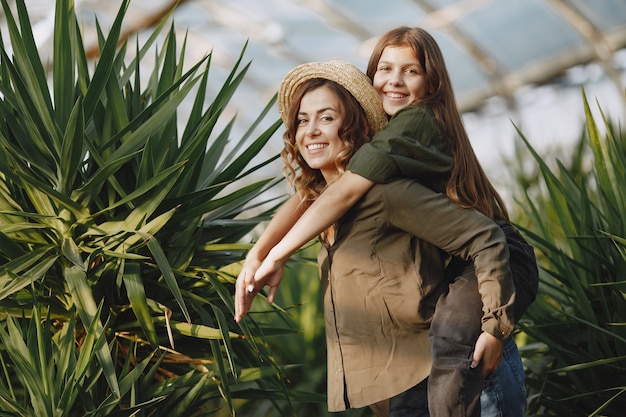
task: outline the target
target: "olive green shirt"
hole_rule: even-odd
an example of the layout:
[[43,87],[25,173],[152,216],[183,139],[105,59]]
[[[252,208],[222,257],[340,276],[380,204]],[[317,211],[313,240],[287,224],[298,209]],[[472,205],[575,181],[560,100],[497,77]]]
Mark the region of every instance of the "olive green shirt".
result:
[[428,376],[432,364],[428,330],[437,299],[448,284],[443,279],[445,251],[474,262],[479,282],[479,290],[486,301],[482,327],[491,333],[509,334],[512,328],[505,306],[513,303],[513,291],[508,262],[509,255],[504,234],[494,222],[475,210],[462,209],[445,196],[409,179],[399,179],[383,185],[375,185],[336,225],[334,245],[324,244],[318,256],[324,292],[324,305],[328,358],[328,406],[330,411],[341,411],[347,407],[344,396],[353,408],[362,407],[391,397],[407,390]]
[[348,169],[353,172],[376,183],[386,183],[395,178],[402,177],[415,179],[437,191],[444,192],[453,166],[453,158],[451,152],[434,116],[431,107],[423,106],[408,106],[396,112],[387,125],[373,137],[371,142],[363,145],[350,159]]

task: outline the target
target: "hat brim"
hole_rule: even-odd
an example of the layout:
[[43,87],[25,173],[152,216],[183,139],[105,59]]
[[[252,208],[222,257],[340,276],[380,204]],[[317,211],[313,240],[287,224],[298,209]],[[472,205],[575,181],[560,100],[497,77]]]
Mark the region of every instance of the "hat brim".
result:
[[370,130],[375,133],[383,128],[387,122],[387,116],[382,107],[381,98],[372,85],[371,80],[363,72],[353,65],[342,61],[329,61],[327,62],[311,62],[300,65],[291,70],[284,78],[279,87],[278,96],[278,109],[283,122],[288,126],[287,113],[293,95],[301,84],[309,80],[318,78],[331,80],[346,88],[356,99],[365,111]]

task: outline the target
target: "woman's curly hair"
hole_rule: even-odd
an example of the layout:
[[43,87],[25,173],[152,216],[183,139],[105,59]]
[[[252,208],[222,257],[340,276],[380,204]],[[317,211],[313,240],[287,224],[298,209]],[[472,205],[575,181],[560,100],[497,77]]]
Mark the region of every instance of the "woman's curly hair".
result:
[[283,173],[288,180],[292,190],[300,196],[302,204],[308,207],[322,192],[328,186],[320,170],[310,168],[300,153],[296,143],[296,135],[298,114],[301,100],[306,93],[325,86],[329,88],[337,95],[340,105],[340,111],[343,121],[338,133],[344,145],[344,150],[338,154],[335,163],[340,173],[345,172],[350,159],[359,148],[370,140],[369,128],[364,110],[355,98],[341,85],[331,80],[316,78],[304,82],[294,93],[288,106],[287,113],[288,119],[285,123],[286,129],[283,135],[284,147],[281,153],[284,164]]

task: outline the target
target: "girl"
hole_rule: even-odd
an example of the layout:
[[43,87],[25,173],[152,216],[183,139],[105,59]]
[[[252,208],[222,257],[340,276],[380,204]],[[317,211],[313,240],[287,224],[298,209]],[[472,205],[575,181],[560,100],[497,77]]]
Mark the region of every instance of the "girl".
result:
[[[294,199],[289,200],[278,213],[247,257],[239,281],[254,290],[256,281],[270,285],[268,300],[272,301],[276,288],[282,277],[282,266],[289,255],[338,218],[376,182],[384,183],[395,176],[412,177],[438,191],[444,192],[462,207],[473,207],[501,223],[507,235],[513,256],[511,260],[517,292],[515,318],[518,319],[533,299],[537,288],[537,270],[533,250],[509,224],[505,207],[483,172],[473,152],[456,106],[451,84],[442,55],[434,39],[426,32],[418,28],[400,27],[385,34],[378,43],[368,65],[368,74],[381,95],[386,113],[394,116],[387,127],[355,155],[350,164],[350,170],[304,213]],[[454,282],[447,297],[442,299],[431,329],[435,359],[430,390],[432,415],[441,415],[436,409],[458,410],[448,415],[476,415],[478,408],[477,397],[483,382],[479,377],[468,385],[461,384],[461,396],[449,395],[450,383],[443,376],[466,382],[467,366],[480,363],[485,376],[496,369],[500,359],[501,342],[508,334],[492,324],[499,321],[483,319],[482,331],[466,324],[482,313],[480,300],[472,302],[467,296],[476,280],[460,275]],[[515,360],[520,400],[508,404],[522,404],[516,412],[523,416],[524,400],[523,373],[520,360]],[[239,300],[237,319],[247,310],[252,299],[241,296]],[[518,356],[513,341],[509,339],[505,351]],[[459,307],[473,315],[465,314],[466,321],[460,320]],[[448,372],[453,357],[457,374]],[[498,318],[510,323],[513,318],[505,314]],[[459,398],[467,398],[466,403],[454,403]],[[485,296],[484,287],[479,285],[478,290]],[[303,214],[302,218],[294,225],[295,220]],[[459,265],[455,271],[464,271]],[[445,383],[433,385],[437,380]]]
[[[497,301],[501,294],[508,294],[506,306],[512,295],[512,284],[508,267],[508,252],[504,235],[499,227],[485,216],[474,210],[461,210],[444,195],[433,191],[409,179],[397,179],[383,185],[375,185],[334,225],[320,235],[323,246],[318,257],[324,290],[324,307],[328,353],[328,398],[330,411],[339,411],[349,407],[362,407],[389,399],[389,416],[428,416],[425,379],[431,370],[430,344],[427,330],[437,299],[448,284],[443,278],[445,254],[435,246],[466,259],[473,259],[479,280],[494,292],[487,310],[497,317],[503,308]],[[283,158],[287,175],[302,206],[308,206],[320,196],[328,184],[336,182],[341,178],[352,155],[385,121],[379,124],[375,115],[381,108],[375,92],[365,75],[349,64],[338,62],[306,64],[297,68],[286,77],[279,92],[279,109],[285,125]],[[238,279],[237,295],[249,294]]]

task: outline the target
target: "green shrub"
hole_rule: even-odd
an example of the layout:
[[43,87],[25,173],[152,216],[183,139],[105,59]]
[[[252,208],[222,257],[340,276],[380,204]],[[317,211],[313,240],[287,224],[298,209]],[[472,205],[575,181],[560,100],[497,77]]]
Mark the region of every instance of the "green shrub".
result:
[[[244,333],[234,324],[232,298],[233,270],[246,246],[238,243],[266,214],[237,220],[274,181],[241,181],[270,161],[247,167],[280,125],[279,120],[254,138],[274,99],[240,139],[230,144],[234,119],[220,132],[214,131],[224,109],[249,68],[241,62],[246,47],[214,99],[206,96],[211,55],[184,69],[185,42],[178,46],[173,27],[168,31],[164,19],[143,44],[130,45],[119,42],[122,23],[129,1],[121,1],[118,15],[106,35],[98,25],[100,57],[95,63],[87,60],[72,2],[57,0],[51,68],[45,67],[38,53],[24,0],[17,0],[15,16],[5,0],[0,0],[8,27],[9,43],[0,40],[0,235],[0,414],[20,416],[177,416],[210,415],[223,406],[234,416],[234,399],[261,391],[266,398],[285,398],[283,371],[274,361],[263,339],[254,335],[270,329],[244,327]],[[150,74],[141,74],[141,62],[159,40],[154,67]],[[186,99],[194,102],[189,114],[177,115],[178,106]]]
[[519,201],[525,215],[523,231],[536,248],[540,265],[540,293],[520,325],[529,338],[522,352],[527,370],[527,383],[529,391],[529,413],[534,415],[577,416],[622,416],[626,406],[626,135],[614,128],[602,114],[603,134],[593,117],[583,91],[583,98],[587,118],[586,132],[569,166],[559,160],[553,168],[539,156],[520,132],[522,138],[537,163],[539,179],[535,182],[524,180],[525,192]]

